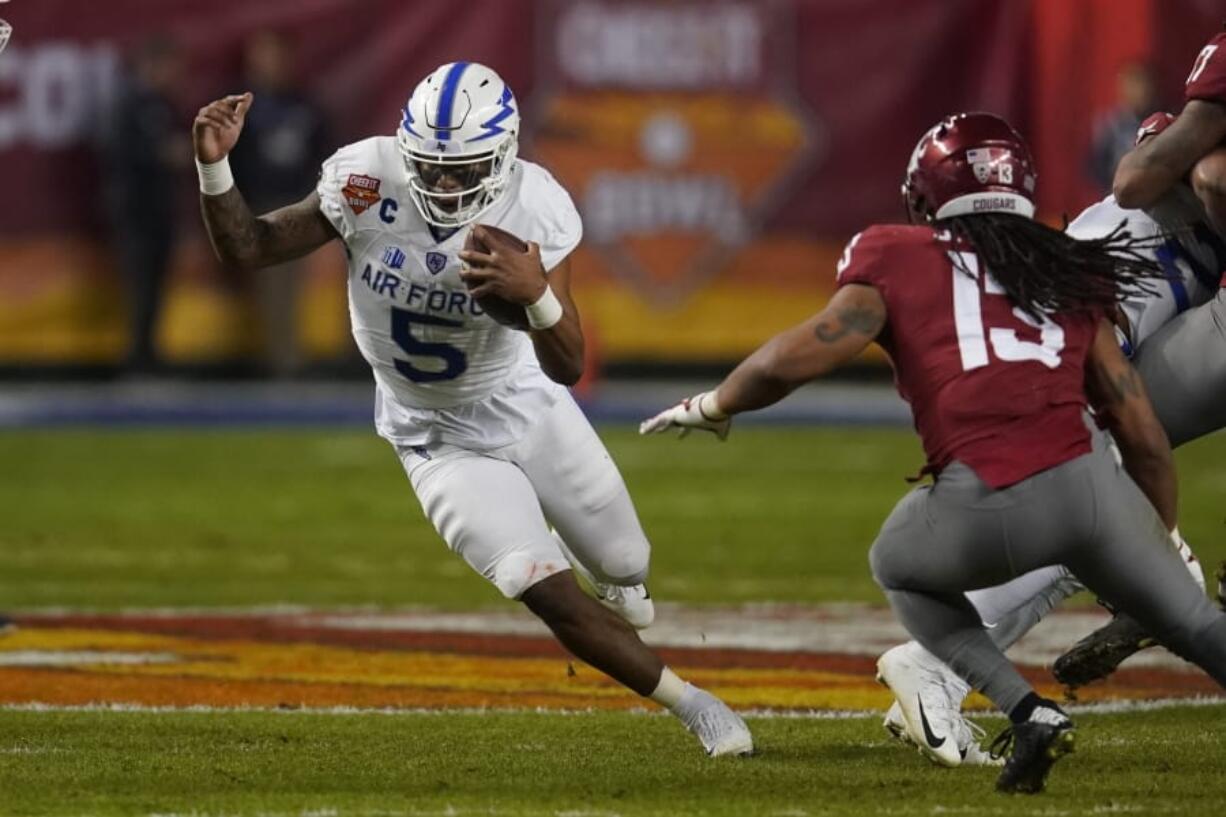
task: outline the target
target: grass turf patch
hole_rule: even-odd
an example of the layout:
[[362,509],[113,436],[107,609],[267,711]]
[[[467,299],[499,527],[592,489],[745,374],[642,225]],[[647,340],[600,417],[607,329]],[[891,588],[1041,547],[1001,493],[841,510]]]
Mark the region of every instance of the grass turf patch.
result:
[[[285,603],[315,606],[423,604],[455,609],[502,604],[501,596],[448,551],[424,517],[391,448],[370,432],[356,430],[164,430],[133,431],[45,430],[0,434],[0,515],[4,521],[0,607],[238,606]],[[866,552],[879,527],[923,461],[915,438],[907,429],[739,428],[725,445],[703,436],[682,440],[638,437],[631,428],[600,429],[629,486],[653,547],[653,591],[659,599],[689,603],[883,601],[868,572]],[[1226,557],[1220,497],[1226,489],[1226,437],[1218,434],[1178,451],[1181,478],[1181,528],[1208,567]]]
[[[539,713],[337,714],[290,712],[220,712],[0,711],[0,815],[384,815],[687,815],[838,815],[1208,813],[1226,794],[1221,768],[1221,735],[1226,725],[1226,706],[1174,708],[1117,715],[1080,714],[1077,753],[1055,767],[1047,795],[1009,798],[992,791],[996,769],[941,769],[887,739],[876,717],[845,719],[750,719],[760,753],[751,759],[708,759],[673,718],[619,713],[543,714]],[[989,733],[1000,729],[1002,720],[987,720]]]

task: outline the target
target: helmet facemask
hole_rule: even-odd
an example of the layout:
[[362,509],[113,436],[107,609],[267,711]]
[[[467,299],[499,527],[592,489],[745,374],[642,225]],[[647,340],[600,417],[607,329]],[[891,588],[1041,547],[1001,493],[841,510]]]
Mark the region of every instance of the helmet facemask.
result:
[[515,140],[504,140],[493,151],[465,156],[447,156],[420,152],[400,141],[412,201],[425,221],[439,228],[456,228],[475,221],[495,203],[507,187],[516,152]]

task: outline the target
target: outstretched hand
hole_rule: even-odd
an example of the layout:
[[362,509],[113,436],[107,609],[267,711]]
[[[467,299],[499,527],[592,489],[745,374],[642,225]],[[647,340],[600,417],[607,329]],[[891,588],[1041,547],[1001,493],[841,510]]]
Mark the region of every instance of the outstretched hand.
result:
[[197,160],[208,165],[220,161],[232,150],[238,139],[244,123],[246,114],[253,102],[253,93],[247,92],[240,95],[230,95],[212,102],[200,109],[193,123],[193,141]]
[[729,434],[732,422],[731,417],[718,410],[713,392],[705,392],[693,397],[688,398],[641,423],[639,431],[641,435],[664,432],[676,427],[681,430],[681,436],[687,435],[691,430],[698,429],[712,432],[721,440],[725,440]]

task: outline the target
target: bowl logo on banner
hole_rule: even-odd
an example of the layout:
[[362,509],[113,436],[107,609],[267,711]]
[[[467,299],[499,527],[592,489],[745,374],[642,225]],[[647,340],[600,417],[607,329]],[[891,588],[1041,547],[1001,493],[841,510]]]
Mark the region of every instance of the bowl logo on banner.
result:
[[604,271],[650,307],[664,309],[680,305],[714,280],[738,254],[750,252],[762,226],[814,158],[819,139],[813,117],[801,107],[795,87],[795,29],[791,7],[776,3],[557,2],[542,15],[541,81],[535,102],[534,152],[572,193],[585,221],[585,244],[599,255]]

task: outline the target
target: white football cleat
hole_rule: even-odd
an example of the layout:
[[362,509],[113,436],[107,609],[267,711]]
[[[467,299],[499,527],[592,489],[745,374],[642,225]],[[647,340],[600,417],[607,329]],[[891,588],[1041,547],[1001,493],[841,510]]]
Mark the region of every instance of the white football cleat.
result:
[[[962,731],[970,731],[960,713],[961,702],[966,693],[950,681],[960,681],[916,642],[909,642],[885,652],[878,660],[878,681],[888,686],[895,695],[906,734],[924,755],[940,765],[956,767],[964,760],[957,741]],[[887,714],[887,729],[894,733]]]
[[[1005,761],[1003,757],[995,757],[988,751],[982,748],[981,742],[985,737],[984,729],[958,714],[957,719],[960,723],[957,728],[957,745],[962,759],[960,765],[967,766],[1002,766]],[[919,748],[908,732],[899,702],[895,701],[888,710],[883,721],[883,726],[893,739],[906,746]]]
[[983,729],[973,722],[958,715],[961,722],[957,739],[959,750],[962,756],[961,766],[1003,766],[1006,759],[1002,756],[994,756],[990,751],[983,749],[979,741],[985,738],[986,734]]
[[709,756],[716,757],[727,755],[746,756],[753,753],[753,742],[751,733],[742,718],[727,706],[724,702],[702,689],[687,684],[686,690],[673,712],[680,718],[687,729],[698,738]]
[[916,746],[908,733],[899,703],[896,699],[889,708],[883,721],[883,726],[893,739],[907,746]]
[[602,605],[613,612],[633,627],[640,630],[649,627],[654,621],[654,603],[645,584],[639,584],[626,586],[602,583],[583,565],[558,534],[553,530],[553,536],[573,570],[580,579],[580,585]]
[[600,583],[589,579],[596,599],[604,606],[616,614],[636,629],[642,630],[650,626],[654,620],[654,604],[645,583],[631,586],[623,586]]

